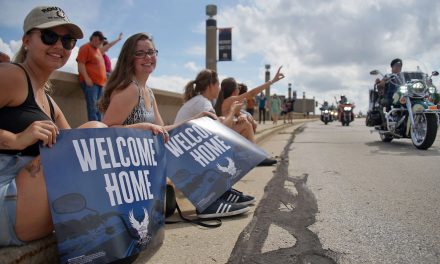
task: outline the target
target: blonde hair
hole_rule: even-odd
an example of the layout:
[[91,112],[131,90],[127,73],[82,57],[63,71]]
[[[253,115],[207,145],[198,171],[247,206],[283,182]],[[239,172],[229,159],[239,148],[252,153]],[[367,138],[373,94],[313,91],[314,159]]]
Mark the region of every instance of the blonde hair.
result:
[[[23,44],[22,44],[19,50],[15,55],[12,62],[15,63],[20,64],[24,63],[27,57],[27,51],[24,46]],[[52,86],[53,86],[49,79],[47,80],[44,85],[44,89],[48,94],[52,93]],[[24,36],[29,34],[29,32],[26,32]]]

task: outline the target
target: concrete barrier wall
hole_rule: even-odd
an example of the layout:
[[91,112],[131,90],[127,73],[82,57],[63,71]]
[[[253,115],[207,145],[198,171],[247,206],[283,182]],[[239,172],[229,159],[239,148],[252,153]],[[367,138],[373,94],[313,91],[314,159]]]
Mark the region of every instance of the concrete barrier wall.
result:
[[[52,96],[65,115],[71,127],[76,127],[86,122],[87,122],[87,113],[84,95],[80,87],[77,74],[74,74],[60,71],[56,71],[51,75],[52,91]],[[183,102],[181,94],[166,91],[152,88],[157,101],[158,107],[165,124],[172,124],[176,114]]]
[[[72,128],[77,127],[87,121],[87,113],[84,95],[80,87],[77,74],[69,73],[60,71],[56,71],[51,75],[52,91],[52,96],[63,112]],[[172,124],[179,109],[183,103],[182,95],[177,93],[162,90],[153,88],[153,90],[158,106],[160,112],[165,124]],[[294,119],[300,119],[304,118],[304,114],[295,112],[293,116]],[[254,117],[258,121],[258,110],[256,109]],[[314,118],[311,114],[308,118]],[[279,117],[282,121],[282,116]]]

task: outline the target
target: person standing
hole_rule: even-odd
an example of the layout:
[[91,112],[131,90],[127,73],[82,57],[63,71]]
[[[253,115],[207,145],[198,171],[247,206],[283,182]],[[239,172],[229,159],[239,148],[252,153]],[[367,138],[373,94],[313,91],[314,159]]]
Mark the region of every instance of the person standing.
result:
[[97,103],[102,94],[102,89],[106,82],[107,77],[104,59],[100,49],[103,43],[106,39],[101,31],[95,31],[91,36],[89,42],[81,46],[78,53],[77,59],[80,84],[85,96],[87,107],[88,121],[101,121],[102,117],[97,107]]
[[277,94],[274,94],[271,101],[270,106],[270,111],[272,116],[273,124],[275,124],[276,126],[280,114],[281,108],[281,101]]
[[265,96],[263,92],[261,92],[259,96],[257,98],[258,103],[259,107],[259,125],[263,119],[263,124],[265,123],[265,119],[267,103],[267,97]]
[[118,42],[122,39],[122,33],[120,33],[118,37],[114,40],[110,42],[109,42],[106,40],[103,41],[103,45],[100,48],[101,53],[102,53],[105,65],[107,77],[109,77],[112,70],[111,60],[110,59],[107,55],[106,52]]
[[284,123],[286,123],[286,117],[289,123],[293,123],[293,118],[294,104],[295,100],[294,99],[290,97],[290,94],[288,98],[284,100],[285,108]]

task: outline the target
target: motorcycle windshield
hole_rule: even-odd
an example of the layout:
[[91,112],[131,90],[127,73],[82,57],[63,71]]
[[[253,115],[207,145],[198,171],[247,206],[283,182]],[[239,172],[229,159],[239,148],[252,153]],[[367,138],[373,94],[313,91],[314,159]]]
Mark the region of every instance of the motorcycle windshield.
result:
[[403,72],[403,75],[406,83],[407,82],[422,81],[425,82],[427,75],[421,72]]
[[405,83],[412,83],[417,81],[421,81],[422,83],[427,84],[428,82],[428,74],[432,71],[429,71],[427,65],[421,61],[417,59],[413,59],[405,58],[403,60],[402,72],[400,74],[403,78]]

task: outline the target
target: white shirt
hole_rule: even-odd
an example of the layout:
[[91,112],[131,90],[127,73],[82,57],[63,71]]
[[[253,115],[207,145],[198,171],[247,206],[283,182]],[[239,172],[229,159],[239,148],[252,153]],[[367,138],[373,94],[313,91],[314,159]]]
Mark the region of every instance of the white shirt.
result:
[[207,98],[202,95],[198,95],[185,102],[184,104],[179,110],[177,114],[175,119],[174,124],[179,123],[194,117],[196,115],[200,113],[205,111],[215,113],[215,111],[211,102]]

